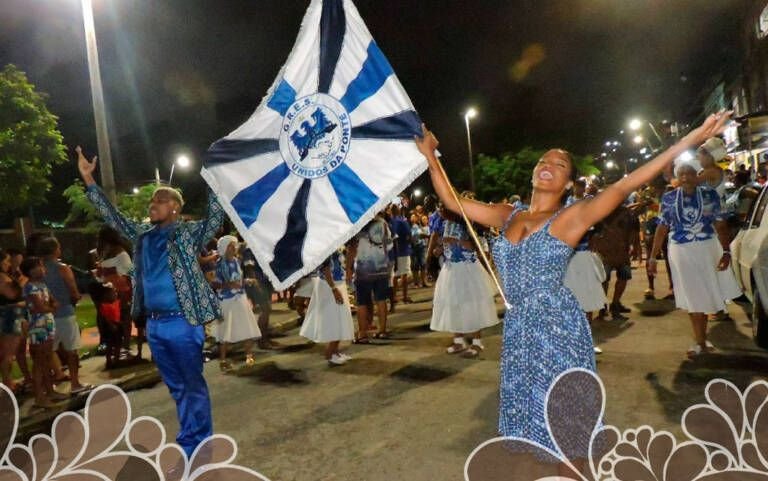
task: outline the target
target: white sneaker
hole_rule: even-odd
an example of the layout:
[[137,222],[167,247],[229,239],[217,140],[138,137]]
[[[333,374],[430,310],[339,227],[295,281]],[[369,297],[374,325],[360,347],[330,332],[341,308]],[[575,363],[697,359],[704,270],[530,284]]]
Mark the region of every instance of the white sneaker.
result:
[[696,344],[694,344],[688,349],[687,354],[688,357],[691,358],[701,355],[703,351],[700,345]]
[[594,346],[594,353],[597,354],[602,354],[603,352],[601,348],[596,346]]
[[334,353],[330,359],[328,359],[328,363],[331,365],[341,365],[346,364],[347,360],[338,355]]
[[352,359],[352,356],[342,352],[341,352],[337,354],[339,357],[346,361],[348,361]]

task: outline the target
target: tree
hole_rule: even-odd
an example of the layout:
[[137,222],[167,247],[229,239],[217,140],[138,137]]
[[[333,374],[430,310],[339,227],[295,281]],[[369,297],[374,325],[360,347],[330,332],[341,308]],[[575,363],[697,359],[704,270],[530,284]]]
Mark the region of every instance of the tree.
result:
[[45,199],[45,195],[51,186],[49,179],[53,167],[66,161],[66,154],[62,136],[57,127],[57,117],[48,110],[45,104],[45,94],[37,92],[24,73],[14,66],[9,64],[0,71],[0,186],[0,212],[13,212],[42,203]]
[[[516,153],[504,153],[500,157],[496,157],[480,154],[475,168],[477,191],[478,198],[482,200],[496,202],[516,194],[524,198],[531,194],[531,184],[532,172],[537,162],[545,152],[545,150],[537,150],[530,147],[526,147]],[[586,176],[599,173],[598,169],[593,165],[594,159],[590,156],[574,156],[574,165],[579,175]]]
[[[85,187],[82,181],[78,180],[62,192],[70,206],[70,211],[64,223],[69,226],[81,224],[89,231],[97,231],[103,222],[97,211],[86,195]],[[156,187],[155,182],[140,187],[136,194],[118,193],[117,208],[129,218],[136,221],[141,221],[147,217],[149,204]]]

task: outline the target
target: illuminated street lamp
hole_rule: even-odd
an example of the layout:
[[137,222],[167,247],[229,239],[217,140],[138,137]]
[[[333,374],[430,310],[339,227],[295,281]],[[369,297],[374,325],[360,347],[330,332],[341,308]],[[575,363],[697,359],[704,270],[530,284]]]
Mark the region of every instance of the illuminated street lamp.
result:
[[189,168],[191,164],[191,159],[185,154],[181,154],[177,156],[175,161],[172,165],[170,174],[169,179],[169,185],[171,185],[174,172],[176,166],[178,165],[181,169],[185,169]]
[[[191,160],[189,156],[185,154],[179,154],[174,161],[171,166],[170,177],[169,175],[168,185],[171,185],[175,169],[176,165],[177,166],[182,169],[188,169],[191,165]],[[158,166],[155,169],[155,176],[156,184],[159,185],[161,184],[160,172]]]
[[478,112],[474,107],[470,107],[464,114],[464,118],[466,127],[467,137],[468,150],[470,173],[470,188],[474,193],[475,187],[474,166],[473,161],[471,140],[470,129],[470,120],[476,117]]
[[616,164],[612,161],[608,161],[607,163],[606,161],[605,167],[608,169],[612,169],[616,167]]
[[641,135],[637,135],[633,138],[633,142],[636,144],[640,144],[643,143],[644,139]]
[[[628,125],[630,130],[635,131],[639,131],[646,123],[656,138],[659,142],[662,147],[664,143],[657,131],[651,122],[646,122],[638,118],[634,118],[630,120]],[[664,120],[663,122],[665,123],[668,121]]]
[[636,118],[629,121],[629,129],[633,131],[636,131],[642,128],[643,124],[642,120]]
[[139,194],[140,191],[138,187],[133,187],[132,191],[134,195]]
[[413,196],[416,198],[420,197],[422,195],[422,191],[418,188],[413,191]]

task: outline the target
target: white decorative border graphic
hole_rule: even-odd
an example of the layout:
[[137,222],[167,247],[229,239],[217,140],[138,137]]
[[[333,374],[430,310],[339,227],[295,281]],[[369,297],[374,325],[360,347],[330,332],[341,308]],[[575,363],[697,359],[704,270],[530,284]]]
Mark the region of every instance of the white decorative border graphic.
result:
[[118,386],[103,384],[90,393],[82,416],[74,412],[65,412],[58,415],[52,426],[51,435],[36,435],[25,445],[11,442],[18,432],[19,410],[15,397],[7,387],[0,384],[0,421],[13,420],[8,439],[0,439],[0,481],[93,480],[109,481],[113,480],[202,481],[215,480],[230,481],[270,481],[266,477],[250,469],[232,464],[237,454],[237,445],[231,437],[223,435],[213,435],[204,440],[195,450],[190,460],[180,447],[174,443],[168,443],[164,426],[153,417],[143,416],[132,419],[131,407],[127,396]]
[[[680,443],[667,431],[655,431],[650,425],[622,431],[613,426],[601,424],[605,408],[605,388],[597,374],[581,369],[571,369],[557,377],[548,391],[545,406],[548,433],[557,452],[531,440],[512,437],[497,437],[480,444],[469,456],[463,469],[466,481],[512,480],[517,481],[577,481],[749,481],[768,480],[768,381],[755,381],[743,393],[730,381],[720,379],[710,380],[705,389],[706,403],[693,405],[685,410],[681,420],[682,429],[688,439]],[[584,455],[572,460],[564,452],[563,443],[579,449]],[[595,426],[592,430],[578,432],[585,424]],[[576,420],[572,413],[580,413],[584,418]],[[562,469],[570,471],[570,475],[562,475]]]

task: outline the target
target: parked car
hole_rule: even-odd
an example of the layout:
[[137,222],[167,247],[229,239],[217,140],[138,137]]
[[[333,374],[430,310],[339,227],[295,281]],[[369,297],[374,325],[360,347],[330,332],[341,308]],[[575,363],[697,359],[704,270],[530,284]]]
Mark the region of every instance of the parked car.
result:
[[768,184],[766,187],[752,186],[745,187],[753,190],[750,195],[743,201],[751,203],[744,217],[741,221],[741,228],[731,244],[732,260],[732,266],[735,276],[743,291],[752,304],[752,322],[753,336],[757,345],[768,350],[768,212],[765,208],[768,204]]

